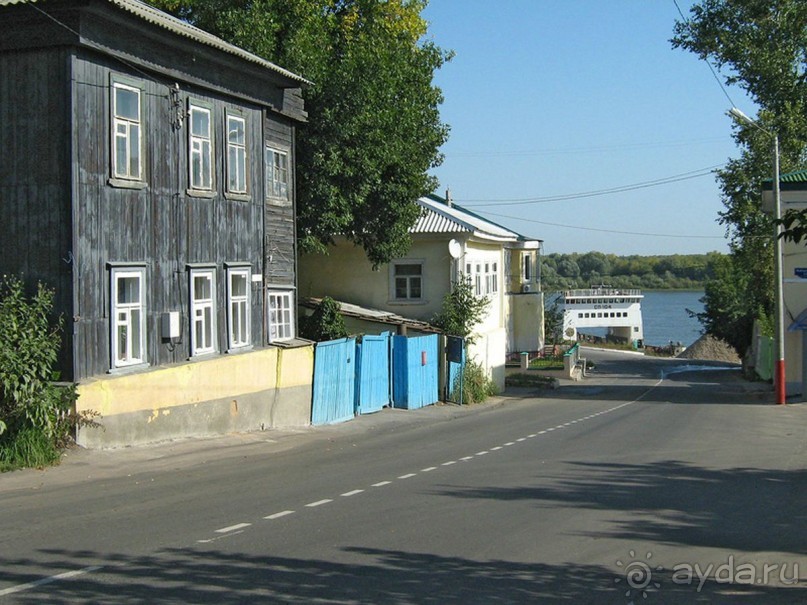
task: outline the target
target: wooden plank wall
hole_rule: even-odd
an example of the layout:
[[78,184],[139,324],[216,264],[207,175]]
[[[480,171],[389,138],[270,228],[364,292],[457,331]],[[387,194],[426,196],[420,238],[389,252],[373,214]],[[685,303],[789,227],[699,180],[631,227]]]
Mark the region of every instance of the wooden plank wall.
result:
[[14,275],[22,278],[32,293],[39,281],[55,290],[55,313],[63,317],[65,333],[64,348],[59,369],[63,378],[70,379],[72,370],[68,357],[72,338],[71,235],[71,221],[69,189],[70,171],[66,133],[68,121],[67,52],[63,49],[17,51],[0,54],[0,180],[0,275]]
[[[174,83],[161,81],[93,56],[81,56],[76,63],[76,101],[74,115],[77,127],[76,153],[79,177],[77,190],[78,232],[79,305],[81,322],[76,350],[77,377],[101,374],[109,369],[109,319],[110,263],[146,263],[148,324],[147,329],[149,363],[153,366],[187,360],[190,352],[189,325],[189,263],[209,263],[216,266],[218,351],[226,350],[226,263],[249,262],[253,273],[260,273],[263,263],[263,114],[260,107],[251,106],[180,84],[179,107],[173,106],[170,91]],[[146,146],[146,187],[138,190],[109,186],[109,101],[111,72],[135,78],[143,87]],[[177,128],[176,111],[186,109],[188,97],[209,104],[213,110],[214,136],[215,196],[211,199],[188,196],[188,143],[187,122]],[[225,110],[240,109],[247,120],[249,201],[225,199]],[[182,316],[183,339],[176,347],[161,343],[159,327],[161,313],[178,310]],[[254,283],[252,301],[252,343],[263,345],[262,315],[263,293],[259,283]]]

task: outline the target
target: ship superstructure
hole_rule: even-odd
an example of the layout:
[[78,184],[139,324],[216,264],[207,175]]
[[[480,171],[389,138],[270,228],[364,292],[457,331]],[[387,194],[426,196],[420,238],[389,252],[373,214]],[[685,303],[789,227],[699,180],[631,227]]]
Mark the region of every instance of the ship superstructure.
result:
[[563,328],[564,338],[568,340],[577,340],[579,331],[588,328],[605,328],[609,338],[619,342],[630,343],[640,348],[643,344],[643,330],[641,306],[642,295],[641,290],[616,288],[604,284],[586,289],[569,290],[562,293],[563,319]]

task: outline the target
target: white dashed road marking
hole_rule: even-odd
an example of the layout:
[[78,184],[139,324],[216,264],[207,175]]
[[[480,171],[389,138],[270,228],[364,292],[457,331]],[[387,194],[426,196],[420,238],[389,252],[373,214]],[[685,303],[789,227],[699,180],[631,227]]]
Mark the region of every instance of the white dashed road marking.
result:
[[264,517],[264,519],[271,520],[272,520],[284,517],[289,515],[294,514],[295,511],[289,510],[285,510],[280,512],[269,515]]
[[251,526],[251,523],[240,523],[234,525],[215,530],[215,533],[227,533],[241,529]]
[[329,503],[333,501],[332,499],[321,499],[323,500],[316,501],[305,505],[306,507],[313,508]]

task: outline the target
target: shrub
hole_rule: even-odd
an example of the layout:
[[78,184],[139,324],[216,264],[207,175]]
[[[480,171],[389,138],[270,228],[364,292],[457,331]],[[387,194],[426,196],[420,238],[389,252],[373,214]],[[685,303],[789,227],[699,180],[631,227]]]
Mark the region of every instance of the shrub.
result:
[[318,342],[346,338],[348,334],[343,317],[340,312],[340,305],[333,299],[327,296],[322,299],[320,303],[310,316],[301,318],[300,323],[300,333],[303,338]]
[[74,385],[62,386],[53,383],[58,378],[53,371],[61,344],[61,321],[52,322],[54,292],[39,284],[35,295],[29,299],[25,296],[22,282],[16,278],[4,276],[0,284],[0,436],[0,460],[7,466],[40,466],[58,460],[59,450],[68,440],[73,427],[84,422],[92,424],[91,418],[77,418],[71,411],[76,398]]
[[467,360],[464,367],[462,375],[458,376],[452,388],[451,399],[454,401],[460,401],[460,386],[459,381],[462,380],[462,403],[480,403],[486,400],[488,397],[496,394],[495,383],[488,377],[484,368],[478,363],[472,360]]

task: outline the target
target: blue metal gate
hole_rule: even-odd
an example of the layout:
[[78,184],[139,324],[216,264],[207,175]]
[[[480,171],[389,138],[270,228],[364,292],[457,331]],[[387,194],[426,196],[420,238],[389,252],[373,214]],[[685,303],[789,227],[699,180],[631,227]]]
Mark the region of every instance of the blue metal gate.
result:
[[356,352],[355,337],[317,343],[315,352],[312,410],[312,426],[346,421],[354,417],[354,405],[356,372],[354,360]]
[[438,336],[436,335],[408,338],[404,336],[395,336],[393,342],[393,388],[394,408],[415,409],[438,402]]
[[390,333],[386,332],[380,335],[364,335],[357,346],[356,359],[356,413],[365,414],[379,411],[385,406],[390,404],[392,399],[390,363]]

